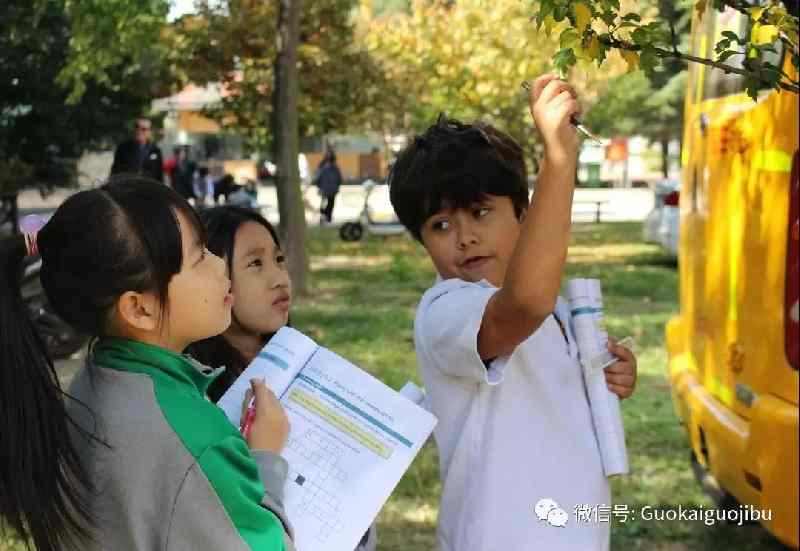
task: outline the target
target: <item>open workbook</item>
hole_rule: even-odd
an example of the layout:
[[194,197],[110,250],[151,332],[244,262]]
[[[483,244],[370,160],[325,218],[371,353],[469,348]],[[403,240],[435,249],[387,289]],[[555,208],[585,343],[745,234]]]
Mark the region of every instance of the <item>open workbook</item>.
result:
[[261,377],[279,398],[287,413],[290,425],[290,434],[282,455],[290,465],[285,491],[285,509],[295,531],[295,545],[299,551],[352,551],[370,525],[435,426],[436,418],[417,404],[331,351],[318,345],[310,338],[291,328],[281,328],[218,402],[230,420],[239,427],[243,401],[251,379]]

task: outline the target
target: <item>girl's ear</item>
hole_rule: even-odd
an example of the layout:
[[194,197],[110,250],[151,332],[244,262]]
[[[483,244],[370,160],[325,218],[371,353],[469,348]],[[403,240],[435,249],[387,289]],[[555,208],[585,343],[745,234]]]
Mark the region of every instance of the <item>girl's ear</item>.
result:
[[150,293],[142,293],[129,291],[121,295],[117,302],[116,309],[118,317],[118,321],[122,326],[126,326],[141,331],[155,331],[158,329],[159,303],[155,296]]

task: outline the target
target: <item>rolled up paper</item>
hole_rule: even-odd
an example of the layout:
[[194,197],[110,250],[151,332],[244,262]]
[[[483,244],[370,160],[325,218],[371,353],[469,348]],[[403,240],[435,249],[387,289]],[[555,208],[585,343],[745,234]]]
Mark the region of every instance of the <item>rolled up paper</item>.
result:
[[629,468],[622,418],[618,396],[608,390],[603,369],[617,360],[607,349],[608,336],[604,328],[602,292],[599,280],[593,279],[572,279],[567,282],[567,297],[570,308],[572,326],[576,339],[590,406],[591,414],[601,456],[604,472],[607,477],[629,473]]
[[426,396],[424,390],[416,385],[412,382],[408,380],[399,392],[399,393],[418,405],[424,407]]

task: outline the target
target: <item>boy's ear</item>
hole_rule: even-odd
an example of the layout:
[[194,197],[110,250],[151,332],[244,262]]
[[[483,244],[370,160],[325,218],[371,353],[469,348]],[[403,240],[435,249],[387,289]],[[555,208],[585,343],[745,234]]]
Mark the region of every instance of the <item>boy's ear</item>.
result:
[[158,328],[159,304],[155,296],[150,293],[144,293],[130,291],[126,292],[118,299],[116,307],[119,320],[122,324],[141,331],[156,331]]

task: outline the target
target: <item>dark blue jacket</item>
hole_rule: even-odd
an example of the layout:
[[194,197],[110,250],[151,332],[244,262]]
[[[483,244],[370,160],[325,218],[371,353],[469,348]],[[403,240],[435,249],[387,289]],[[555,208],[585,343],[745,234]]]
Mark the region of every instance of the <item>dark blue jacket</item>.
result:
[[342,176],[339,168],[336,164],[327,162],[321,165],[318,169],[313,183],[319,188],[320,192],[323,196],[329,197],[337,194],[342,183]]

